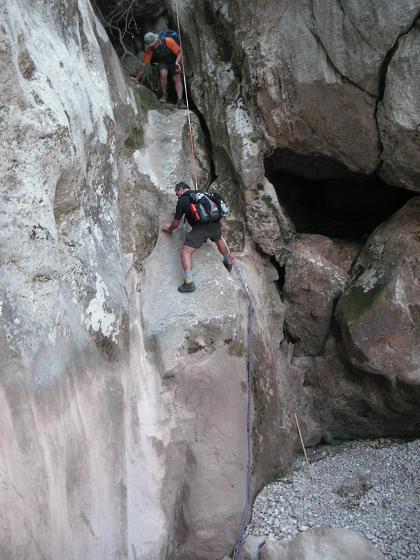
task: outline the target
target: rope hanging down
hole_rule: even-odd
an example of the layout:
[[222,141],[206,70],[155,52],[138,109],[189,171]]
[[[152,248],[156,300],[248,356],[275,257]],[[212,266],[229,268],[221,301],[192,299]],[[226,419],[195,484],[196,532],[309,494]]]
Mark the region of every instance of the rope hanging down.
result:
[[247,338],[247,439],[248,449],[247,466],[246,489],[246,499],[241,521],[239,536],[235,546],[233,560],[241,560],[242,553],[245,537],[245,531],[251,517],[252,499],[253,450],[253,390],[254,359],[253,346],[253,339],[252,318],[254,309],[249,291],[241,275],[238,267],[235,261],[232,257],[230,250],[225,240],[223,240],[231,258],[233,266],[241,286],[246,296],[248,303]]
[[182,37],[180,27],[179,13],[178,8],[178,4],[177,0],[175,2],[176,13],[178,32],[180,43],[181,53],[182,71],[187,110],[189,129],[189,137],[191,153],[192,161],[192,173],[196,191],[198,189],[197,174],[195,153],[195,149],[193,137],[191,120],[190,116],[189,101],[186,81],[185,72],[182,41]]
[[[245,531],[250,519],[252,503],[252,485],[253,463],[253,377],[254,368],[253,339],[252,323],[253,307],[249,291],[241,275],[238,267],[235,261],[232,257],[230,250],[225,240],[223,240],[231,258],[232,263],[248,302],[247,348],[247,441],[248,447],[247,466],[246,489],[246,499],[241,521],[239,536],[234,549],[234,560],[241,560],[242,552],[245,536]],[[189,135],[192,160],[192,172],[195,188],[198,189],[195,151],[189,107],[189,101],[185,73],[183,70],[183,78],[187,109],[188,113]],[[175,4],[178,32],[180,41],[182,68],[184,71],[184,63],[178,4],[177,0],[175,0]]]

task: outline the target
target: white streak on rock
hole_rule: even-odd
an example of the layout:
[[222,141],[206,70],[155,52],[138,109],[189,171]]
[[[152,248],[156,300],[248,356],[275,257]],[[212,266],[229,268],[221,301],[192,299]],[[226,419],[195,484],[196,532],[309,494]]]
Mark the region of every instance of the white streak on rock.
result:
[[116,316],[111,312],[106,309],[106,298],[108,295],[108,290],[101,277],[99,275],[96,280],[96,295],[90,302],[86,310],[85,324],[86,328],[90,328],[97,332],[101,332],[106,337],[112,336],[114,339],[116,334],[113,326],[116,321]]

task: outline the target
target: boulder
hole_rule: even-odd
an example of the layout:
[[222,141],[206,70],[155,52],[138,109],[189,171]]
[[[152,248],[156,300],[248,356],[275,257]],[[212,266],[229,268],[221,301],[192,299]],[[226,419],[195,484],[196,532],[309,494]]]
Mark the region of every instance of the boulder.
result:
[[[264,173],[261,157],[261,146],[267,154],[278,148],[287,148],[299,154],[325,156],[331,160],[332,174],[336,160],[351,170],[366,173],[372,173],[379,163],[378,135],[375,118],[376,99],[337,70],[323,42],[322,33],[328,34],[328,30],[322,28],[321,17],[307,0],[301,0],[287,6],[274,1],[249,4],[231,2],[227,5],[221,0],[217,0],[206,10],[194,2],[187,3],[179,10],[188,42],[188,59],[194,71],[192,91],[197,105],[208,123],[214,146],[221,146],[243,183],[248,187],[260,182]],[[381,47],[384,55],[396,39],[399,30],[404,30],[414,18],[412,7],[396,17],[381,18]],[[374,47],[367,47],[371,64],[369,72],[378,75],[383,59]],[[344,34],[336,48],[337,53],[351,51],[354,38]],[[360,21],[375,17],[373,11],[361,10]],[[351,68],[364,67],[366,60],[353,60]],[[328,11],[334,8],[338,19],[339,3],[331,2]],[[219,153],[215,151],[215,164],[219,164]],[[240,89],[240,83],[246,84],[246,88]]]
[[242,560],[259,560],[259,552],[261,548],[266,541],[267,537],[248,535],[245,540],[242,553]]
[[294,355],[315,355],[319,354],[330,329],[331,321],[335,302],[344,289],[349,269],[359,250],[358,245],[333,240],[320,235],[298,235],[289,246],[290,254],[286,261],[285,268],[285,280],[282,293],[286,305],[285,326],[288,335],[294,343]]
[[278,263],[282,266],[288,253],[287,249],[294,235],[295,231],[294,225],[284,210],[279,203],[274,187],[265,177],[261,182],[250,188],[246,192],[247,224],[251,231],[254,240],[258,246],[263,252],[271,257],[275,257]]
[[341,75],[349,80],[371,95],[377,97],[381,95],[381,85],[383,65],[384,61],[401,36],[407,33],[418,16],[420,7],[418,0],[403,0],[397,4],[375,1],[371,3],[351,2],[343,3],[336,0],[314,0],[313,9],[314,25],[317,37],[325,50],[330,61]]
[[[283,174],[318,180],[357,180],[379,170],[386,182],[415,190],[419,181],[417,145],[418,104],[416,95],[418,30],[415,23],[420,10],[419,0],[404,0],[397,8],[394,4],[349,2],[300,0],[290,4],[274,1],[260,1],[248,4],[235,0],[228,3],[218,0],[206,5],[190,0],[179,6],[192,96],[206,123],[211,138],[214,169],[235,202],[242,199],[246,202],[246,223],[251,236],[262,250],[283,264],[288,244],[293,237],[294,227],[266,180],[268,160],[273,164],[279,177],[276,187],[281,200]],[[235,206],[237,223],[242,223],[240,207]],[[407,84],[402,95],[399,91],[399,83]],[[237,246],[243,248],[243,238],[236,238]]]
[[366,538],[351,530],[334,528],[335,529],[317,529],[307,530],[293,539],[280,541],[272,538],[268,539],[260,551],[260,560],[356,560],[385,560],[384,555],[371,544]]
[[358,438],[362,435],[369,438],[385,437],[391,434],[397,437],[409,438],[416,437],[420,424],[420,412],[418,404],[420,396],[420,387],[398,383],[394,384],[384,377],[364,372],[357,369],[348,362],[343,342],[338,332],[334,328],[327,337],[321,355],[314,357],[293,357],[292,365],[301,372],[305,394],[298,421],[307,418],[311,419],[310,424],[301,426],[305,441],[310,444],[311,429],[318,428],[318,440],[331,441],[334,437],[344,440]]
[[420,286],[418,280],[420,276],[420,197],[414,197],[385,223],[378,227],[368,240],[355,265],[350,286],[339,299],[335,314],[350,362],[357,368],[366,372],[382,375],[394,382],[398,380],[410,384],[420,384],[420,331],[419,314]]
[[383,163],[379,172],[386,182],[415,191],[420,191],[420,157],[418,148],[420,140],[419,124],[420,120],[420,101],[417,93],[420,86],[420,27],[418,22],[398,43],[396,50],[389,64],[386,76],[384,95],[378,111],[378,122],[383,148],[381,158]]

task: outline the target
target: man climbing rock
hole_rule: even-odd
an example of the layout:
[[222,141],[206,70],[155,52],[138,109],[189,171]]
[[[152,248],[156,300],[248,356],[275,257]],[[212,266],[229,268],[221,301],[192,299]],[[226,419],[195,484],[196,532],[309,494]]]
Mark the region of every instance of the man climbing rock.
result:
[[223,264],[229,272],[232,270],[232,259],[228,248],[222,237],[221,220],[205,224],[200,224],[195,221],[194,212],[195,206],[191,196],[201,191],[193,191],[185,182],[180,182],[175,187],[175,193],[178,199],[174,218],[171,223],[163,223],[161,227],[163,231],[170,233],[177,229],[184,214],[188,222],[192,228],[188,233],[181,251],[181,261],[185,276],[183,283],[177,289],[183,293],[195,291],[196,287],[193,281],[192,268],[192,256],[193,252],[209,239],[216,244],[219,251],[223,256]]
[[168,36],[161,38],[158,34],[151,32],[147,32],[144,37],[145,52],[143,57],[143,61],[138,72],[133,78],[136,81],[141,78],[145,70],[146,65],[152,62],[157,62],[159,71],[161,95],[160,102],[166,103],[167,99],[167,87],[168,73],[172,76],[177,97],[177,106],[183,109],[187,108],[182,98],[183,90],[181,75],[181,71],[182,51],[176,40],[172,37]]

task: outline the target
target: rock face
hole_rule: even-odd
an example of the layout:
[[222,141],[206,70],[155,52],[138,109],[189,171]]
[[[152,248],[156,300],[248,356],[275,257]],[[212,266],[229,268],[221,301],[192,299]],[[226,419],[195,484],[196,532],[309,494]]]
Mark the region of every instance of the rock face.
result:
[[[128,84],[107,35],[87,0],[0,1],[1,171],[0,355],[2,360],[0,407],[2,474],[0,556],[6,558],[217,560],[231,552],[238,530],[245,496],[247,304],[235,278],[227,274],[211,245],[198,251],[193,264],[198,290],[184,297],[175,290],[182,277],[179,256],[184,230],[170,236],[159,231],[159,221],[171,217],[175,204],[173,184],[181,179],[193,184],[187,113],[159,105],[148,90]],[[206,127],[191,113],[199,186],[217,185],[233,210],[224,230],[230,246],[242,252],[238,264],[254,304],[254,491],[269,478],[285,471],[299,443],[293,414],[297,411],[306,442],[312,443],[340,430],[350,416],[353,430],[379,432],[399,424],[403,433],[414,433],[394,410],[401,402],[408,418],[414,409],[415,391],[407,393],[407,384],[418,383],[418,203],[416,199],[373,234],[350,274],[351,283],[341,298],[335,316],[343,337],[338,337],[332,317],[335,300],[346,287],[356,245],[311,234],[296,237],[296,227],[278,200],[279,190],[265,177],[264,159],[270,157],[278,171],[315,177],[313,168],[326,180],[380,171],[389,182],[415,191],[418,187],[416,67],[418,1],[404,1],[397,12],[373,2],[371,10],[352,1],[343,13],[338,2],[329,2],[335,27],[328,26],[323,2],[188,2],[180,5],[192,98]],[[136,1],[136,14],[165,19],[165,3]],[[277,285],[284,271],[288,334],[296,345],[283,339],[285,309]],[[347,304],[366,290],[375,296],[361,313]],[[402,102],[397,95],[397,80],[408,84]],[[372,40],[365,35],[375,22],[379,33]],[[378,313],[388,313],[394,322],[378,322]],[[352,26],[362,31],[362,42],[349,32]]]
[[420,64],[420,34],[419,19],[408,35],[403,36],[399,42],[389,65],[385,83],[384,97],[380,107],[378,120],[383,149],[381,174],[387,182],[416,191],[420,191],[419,182],[419,160],[418,156],[420,111],[420,101],[416,92],[419,86]]
[[[381,375],[374,375],[358,370],[349,363],[340,335],[333,330],[325,342],[322,354],[314,357],[297,357],[292,359],[292,363],[303,374],[306,398],[303,402],[308,406],[307,414],[309,418],[318,418],[321,436],[326,442],[335,437],[347,439],[359,438],[361,433],[365,437],[380,437],[390,435],[398,437],[415,437],[420,427],[420,414],[418,403],[420,396],[419,388],[401,383],[393,383]],[[305,431],[305,437],[309,443],[313,437],[313,431]]]
[[399,380],[411,384],[420,384],[420,330],[419,317],[420,287],[419,283],[420,271],[420,197],[415,197],[390,219],[377,229],[368,240],[355,265],[351,286],[339,300],[336,315],[348,356],[352,364],[359,369],[371,373],[384,375],[393,381]]
[[[131,271],[131,312],[132,346],[131,369],[134,380],[137,407],[133,412],[138,441],[132,448],[133,458],[129,467],[131,482],[139,471],[145,472],[141,480],[128,486],[129,540],[140,558],[218,559],[230,551],[236,539],[243,507],[247,452],[246,429],[246,352],[247,304],[235,278],[226,272],[214,247],[201,248],[194,258],[195,280],[198,286],[195,294],[181,295],[175,289],[182,279],[179,254],[185,235],[185,228],[171,235],[161,232],[150,256],[140,263],[141,276]],[[287,376],[288,362],[275,352],[282,340],[283,324],[283,309],[275,283],[277,276],[275,269],[261,259],[252,248],[247,248],[241,260],[240,267],[246,283],[251,289],[256,310],[253,326],[256,369],[255,488],[264,481],[268,472],[283,472],[298,442],[290,411],[295,399],[302,391],[298,376]],[[190,155],[187,146],[186,113],[147,100],[149,105],[144,118],[142,138],[132,156],[142,176],[140,188],[151,183],[163,219],[170,220],[175,208],[174,184],[182,179],[192,184]],[[210,167],[197,123],[193,117],[199,184],[208,184]],[[130,240],[135,238],[126,224],[134,224],[134,232],[144,230],[144,221],[125,208],[123,214]],[[277,446],[280,439],[283,450],[282,456],[278,457]],[[282,424],[283,432],[276,435],[276,426]],[[140,88],[140,98],[144,100],[147,92]],[[128,201],[137,199],[130,190]],[[138,504],[137,495],[143,496],[142,504]]]
[[377,550],[369,541],[362,536],[352,531],[344,529],[315,529],[307,531],[291,540],[284,541],[280,541],[270,538],[266,542],[261,548],[259,558],[262,560],[335,560],[339,558],[343,560],[353,560],[356,558],[362,560],[385,560],[384,555]]
[[[315,434],[341,431],[350,419],[351,432],[389,429],[394,433],[415,433],[419,424],[412,417],[417,396],[405,384],[415,382],[419,335],[413,313],[417,295],[416,280],[409,289],[401,278],[402,262],[410,262],[409,278],[417,266],[412,254],[413,236],[402,228],[396,270],[391,273],[392,264],[370,262],[373,252],[364,249],[362,283],[378,265],[382,273],[394,278],[394,285],[370,322],[353,317],[344,318],[343,309],[351,294],[356,296],[360,267],[351,268],[352,261],[372,230],[362,233],[356,243],[316,237],[316,231],[301,229],[305,236],[296,236],[297,227],[289,217],[281,198],[288,188],[289,196],[302,197],[299,208],[305,208],[305,195],[290,187],[298,179],[336,183],[337,192],[333,196],[340,197],[340,181],[357,181],[373,174],[405,189],[418,190],[418,127],[417,65],[419,1],[408,0],[396,5],[326,2],[259,2],[251,4],[219,1],[201,4],[191,0],[180,7],[193,99],[208,124],[216,173],[223,176],[231,189],[242,188],[246,205],[246,216],[249,233],[260,249],[275,260],[284,278],[283,296],[286,307],[285,330],[291,343],[292,365],[305,374],[309,386],[300,411],[310,407],[312,416],[320,418],[319,431],[309,421],[306,436],[312,441]],[[280,177],[274,186],[267,179],[269,169]],[[359,313],[372,317],[362,300]],[[348,257],[341,259],[339,246],[348,248]],[[326,411],[323,407],[333,394],[336,400]],[[402,381],[403,385],[389,385],[385,378]],[[381,237],[381,243],[396,231],[398,226]],[[392,313],[379,324],[381,315],[392,309]],[[406,84],[403,95],[399,95],[400,83]],[[400,290],[395,298],[402,281],[408,297]],[[336,314],[334,306],[344,290]],[[317,184],[308,182],[307,192]],[[374,322],[377,334],[370,332]],[[371,380],[372,372],[381,376]]]
[[286,261],[285,270],[285,281],[283,289],[283,295],[286,306],[285,327],[288,334],[294,342],[294,355],[316,355],[320,353],[330,329],[333,310],[335,302],[341,294],[345,286],[349,269],[358,251],[358,246],[339,242],[335,242],[326,237],[318,235],[298,236],[289,246],[290,256]]
[[35,559],[61,557],[66,550],[69,557],[92,558],[104,556],[122,557],[127,549],[125,491],[126,483],[124,410],[129,338],[128,305],[119,239],[115,115],[135,117],[137,109],[103,29],[96,22],[88,2],[33,2],[1,2],[1,126],[2,130],[1,283],[0,351],[2,362],[1,387],[1,451],[2,475],[0,548],[2,558],[30,557]]
[[[231,145],[232,162],[244,178],[245,186],[257,182],[263,168],[258,160],[260,139],[267,151],[287,149],[297,154],[324,158],[325,173],[333,177],[339,173],[338,162],[350,170],[370,174],[383,162],[383,173],[395,184],[416,189],[418,155],[413,152],[418,136],[418,100],[416,96],[418,33],[415,23],[420,11],[420,2],[413,0],[386,6],[378,1],[366,5],[359,2],[341,3],[337,1],[261,2],[249,4],[219,0],[203,7],[192,1],[185,3],[181,10],[181,18],[188,43],[187,56],[193,70],[192,88],[196,103],[206,118],[214,142],[216,159],[223,145]],[[379,103],[381,115],[379,133],[375,113]],[[400,82],[408,84],[402,97],[398,94]],[[281,163],[286,171],[291,169],[287,160]],[[401,148],[394,155],[393,146],[398,144]],[[244,165],[235,165],[239,156]]]
[[[1,53],[2,168],[1,319],[1,453],[4,472],[2,481],[0,547],[2,557],[67,558],[217,559],[230,552],[237,536],[245,496],[246,448],[246,302],[237,282],[226,272],[212,246],[201,249],[194,261],[198,291],[186,298],[175,290],[182,277],[179,257],[184,231],[171,236],[159,232],[159,221],[170,217],[175,207],[174,183],[182,179],[192,184],[187,113],[159,105],[148,90],[128,86],[108,39],[87,1],[60,2],[32,5],[21,2],[2,2]],[[289,375],[287,360],[277,352],[283,338],[283,307],[275,284],[278,278],[274,267],[248,246],[239,265],[257,310],[253,326],[256,370],[255,487],[263,483],[268,473],[284,472],[296,449],[297,435],[291,420],[295,397],[302,394],[300,373]],[[211,179],[208,152],[196,116],[191,115],[196,149],[198,183],[207,187]],[[234,219],[241,220],[239,203]]]

